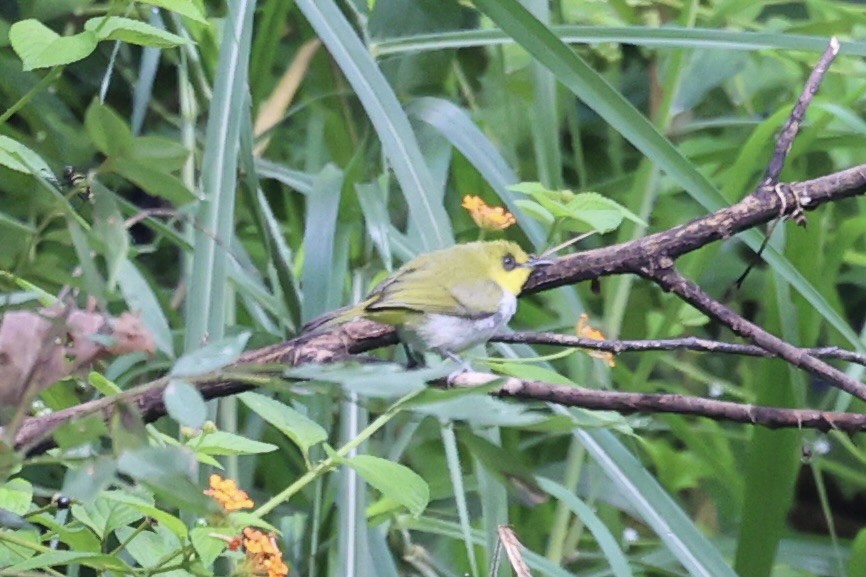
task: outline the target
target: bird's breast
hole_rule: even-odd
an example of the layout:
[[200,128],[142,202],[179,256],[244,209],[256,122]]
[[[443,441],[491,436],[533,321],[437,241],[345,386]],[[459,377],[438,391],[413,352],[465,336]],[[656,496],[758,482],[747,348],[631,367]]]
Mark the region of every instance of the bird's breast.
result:
[[471,318],[441,314],[426,314],[415,322],[397,327],[402,340],[417,349],[459,352],[486,341],[503,329],[516,312],[517,300],[513,294],[504,291],[497,312],[487,316]]

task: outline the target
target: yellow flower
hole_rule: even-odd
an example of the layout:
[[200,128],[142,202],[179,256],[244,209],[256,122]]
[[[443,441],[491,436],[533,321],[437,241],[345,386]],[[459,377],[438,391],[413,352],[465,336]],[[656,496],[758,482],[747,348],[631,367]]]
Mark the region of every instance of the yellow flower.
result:
[[210,489],[203,491],[204,494],[212,497],[225,511],[229,512],[238,510],[251,508],[255,505],[246,492],[238,488],[237,484],[232,479],[222,479],[218,474],[212,474],[209,479]]
[[503,230],[516,223],[516,218],[502,207],[492,207],[487,205],[480,197],[471,195],[466,195],[463,200],[462,207],[466,209],[477,226],[483,230],[488,231],[498,231]]
[[[589,325],[588,314],[582,313],[576,326],[576,334],[580,337],[593,340],[606,340],[605,336],[600,330]],[[613,352],[590,349],[585,352],[590,356],[606,361],[611,368],[616,365]]]
[[275,537],[273,533],[266,534],[254,528],[248,527],[243,530],[243,543],[246,554],[246,559],[252,575],[267,577],[285,577],[289,570],[282,557],[282,553],[277,546]]

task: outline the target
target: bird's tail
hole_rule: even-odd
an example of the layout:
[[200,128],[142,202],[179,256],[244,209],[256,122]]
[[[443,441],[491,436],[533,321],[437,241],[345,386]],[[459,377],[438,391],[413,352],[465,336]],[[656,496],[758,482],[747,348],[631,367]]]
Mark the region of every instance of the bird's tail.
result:
[[326,313],[310,321],[302,327],[301,333],[307,333],[318,332],[326,330],[347,322],[361,315],[362,311],[362,307],[358,305],[349,305]]

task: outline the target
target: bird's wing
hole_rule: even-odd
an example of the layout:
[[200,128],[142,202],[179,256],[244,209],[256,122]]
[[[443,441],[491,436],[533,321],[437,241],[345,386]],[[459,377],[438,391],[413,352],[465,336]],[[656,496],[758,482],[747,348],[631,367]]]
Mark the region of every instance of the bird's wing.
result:
[[471,318],[488,316],[498,311],[502,295],[502,289],[492,280],[484,280],[469,282],[459,282],[448,288],[439,274],[435,274],[427,268],[420,267],[415,269],[406,269],[377,287],[370,296],[366,309],[371,312],[399,309],[430,313],[444,314]]

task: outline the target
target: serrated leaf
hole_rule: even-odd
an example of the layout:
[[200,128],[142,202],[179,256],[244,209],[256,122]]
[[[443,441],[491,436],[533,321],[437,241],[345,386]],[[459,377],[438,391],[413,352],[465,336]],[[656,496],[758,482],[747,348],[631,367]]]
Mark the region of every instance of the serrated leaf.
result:
[[532,200],[526,199],[517,199],[514,203],[518,206],[527,214],[537,221],[549,226],[553,224],[555,219],[554,215],[538,203]]
[[249,392],[239,395],[240,400],[254,412],[279,430],[301,448],[306,458],[311,447],[327,439],[327,431],[317,423],[285,404],[260,394]]
[[369,484],[378,490],[385,496],[398,502],[407,508],[413,515],[418,516],[423,512],[429,502],[430,492],[428,484],[417,473],[402,465],[382,458],[369,455],[361,455],[344,460],[345,464],[353,469]]
[[231,455],[254,454],[271,452],[279,448],[275,445],[257,441],[238,435],[222,431],[215,431],[190,440],[187,445],[195,451],[211,455]]
[[201,375],[220,369],[234,362],[242,353],[250,336],[250,332],[244,332],[234,336],[210,343],[204,347],[187,354],[178,359],[168,375],[172,377],[188,377]]
[[109,492],[105,492],[89,503],[76,503],[71,508],[72,517],[92,529],[99,537],[104,539],[108,534],[117,528],[130,524],[144,517],[144,515],[128,504],[108,499]]
[[168,414],[180,424],[196,429],[201,427],[206,419],[207,413],[205,402],[200,393],[194,386],[184,381],[172,379],[163,391],[163,400]]
[[84,59],[94,51],[98,42],[97,36],[91,32],[86,31],[70,36],[61,36],[37,20],[33,19],[27,19],[14,23],[9,30],[9,41],[17,55],[22,59],[23,71],[69,64]]
[[159,48],[170,48],[189,43],[184,38],[141,21],[117,16],[93,17],[85,23],[84,28],[97,36],[99,40],[115,40],[137,45]]

